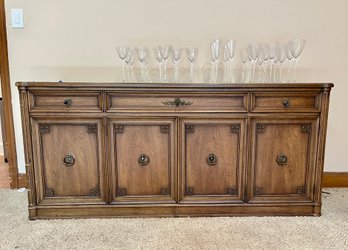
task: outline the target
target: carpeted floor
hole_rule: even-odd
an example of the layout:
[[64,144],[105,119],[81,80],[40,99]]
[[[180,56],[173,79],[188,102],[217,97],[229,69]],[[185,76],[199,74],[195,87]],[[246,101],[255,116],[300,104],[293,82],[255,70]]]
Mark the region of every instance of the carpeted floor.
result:
[[270,249],[274,250],[283,249],[348,249],[348,188],[342,189],[324,189],[331,194],[323,194],[323,212],[321,217],[249,217],[185,218],[156,218],[112,219],[44,220],[28,221],[27,216],[26,201],[26,193],[20,193],[15,190],[0,189],[0,249],[82,249],[86,250],[93,249],[208,249]]

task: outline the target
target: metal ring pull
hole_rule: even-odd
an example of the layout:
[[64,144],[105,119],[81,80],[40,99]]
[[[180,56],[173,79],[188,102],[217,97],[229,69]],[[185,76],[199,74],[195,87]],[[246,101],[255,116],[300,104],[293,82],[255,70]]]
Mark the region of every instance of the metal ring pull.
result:
[[216,165],[218,160],[217,159],[216,155],[212,153],[208,155],[206,159],[206,163],[210,166],[212,166]]
[[70,167],[74,165],[75,163],[75,159],[73,155],[72,154],[67,154],[64,158],[63,160],[63,164],[68,167]]
[[66,107],[70,107],[72,104],[72,99],[65,99],[63,102],[63,103]]
[[149,156],[148,156],[145,154],[141,154],[138,158],[138,164],[141,166],[145,166],[149,164],[150,163],[150,159]]
[[276,161],[278,165],[283,166],[287,164],[288,159],[286,155],[282,154],[280,154],[279,156],[278,154]]
[[286,99],[287,100],[283,100],[282,103],[282,105],[286,108],[290,107],[291,105],[290,101]]

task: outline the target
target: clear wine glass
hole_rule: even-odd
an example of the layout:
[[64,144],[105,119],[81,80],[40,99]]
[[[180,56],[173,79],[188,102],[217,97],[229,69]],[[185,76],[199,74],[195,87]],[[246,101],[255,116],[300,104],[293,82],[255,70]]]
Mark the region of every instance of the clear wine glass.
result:
[[252,76],[250,80],[251,81],[255,81],[255,73],[256,65],[259,53],[260,53],[261,45],[260,43],[252,43],[248,46],[250,58],[253,64]]
[[227,52],[228,54],[227,50],[224,50],[223,55],[223,61],[224,69],[223,82],[226,83],[229,81],[229,62]]
[[139,62],[140,62],[141,74],[141,80],[142,82],[146,82],[148,80],[147,73],[147,69],[146,67],[149,60],[149,52],[148,48],[144,47],[139,47],[137,48],[136,49],[137,53]]
[[185,52],[190,64],[190,73],[189,82],[192,83],[193,81],[193,73],[194,65],[197,59],[198,55],[198,48],[187,48],[186,47]]
[[259,53],[257,62],[259,67],[259,80],[258,80],[260,83],[264,81],[264,77],[265,73],[264,66],[266,59],[266,54],[264,49],[263,46],[262,46]]
[[182,48],[173,48],[173,46],[171,51],[172,53],[172,61],[174,65],[174,80],[173,80],[175,83],[178,82],[179,77],[178,70],[178,66],[182,52]]
[[287,82],[290,82],[291,80],[291,64],[293,60],[293,57],[290,50],[289,45],[290,44],[285,44],[284,47],[287,59],[288,59],[288,63],[287,76]]
[[228,82],[232,82],[232,62],[233,56],[234,58],[236,44],[234,40],[229,40],[225,43],[224,48],[224,58],[226,62],[227,66],[226,65],[227,71],[226,69],[227,76],[227,80]]
[[279,53],[279,64],[280,62],[279,71],[279,81],[282,82],[282,72],[283,64],[284,64],[287,57],[286,52],[287,46],[283,44],[283,45],[280,46]]
[[210,46],[211,50],[211,58],[212,66],[211,77],[210,82],[216,82],[217,80],[218,70],[220,51],[220,41],[219,39],[215,39],[211,44]]
[[247,68],[247,62],[249,61],[248,48],[244,48],[240,50],[240,57],[242,65],[242,73],[241,82],[246,82],[245,71],[246,66]]
[[130,49],[128,54],[125,60],[125,64],[127,65],[127,81],[129,82],[133,82],[133,76],[134,72],[133,68],[134,64],[134,50],[132,49]]
[[274,70],[275,65],[275,61],[277,54],[277,43],[272,42],[268,44],[269,48],[269,58],[270,62],[269,69],[269,81],[272,82],[273,82]]
[[163,82],[167,82],[167,61],[170,55],[171,50],[171,46],[169,45],[161,45],[157,46],[160,52],[161,58],[162,56],[163,64]]
[[293,57],[295,61],[294,65],[293,76],[293,80],[295,83],[296,79],[295,77],[296,75],[296,69],[299,57],[301,54],[306,43],[306,40],[302,39],[296,39],[289,42],[289,46],[291,54]]
[[162,82],[162,77],[163,79],[162,72],[163,60],[159,49],[157,48],[159,47],[155,47],[154,49],[153,47],[154,55],[154,56],[158,64],[159,70],[159,81]]
[[122,68],[123,82],[127,81],[126,80],[125,67],[126,65],[125,60],[129,52],[130,48],[128,47],[117,46],[116,49],[118,55],[122,62]]

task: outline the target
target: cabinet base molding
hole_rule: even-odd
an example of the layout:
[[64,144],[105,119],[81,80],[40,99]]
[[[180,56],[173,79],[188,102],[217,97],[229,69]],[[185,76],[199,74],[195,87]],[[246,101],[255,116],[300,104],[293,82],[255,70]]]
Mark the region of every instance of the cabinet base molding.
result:
[[52,206],[47,207],[41,206],[37,206],[36,209],[29,209],[29,219],[33,220],[38,219],[74,218],[84,218],[127,217],[186,217],[215,216],[320,216],[320,207],[312,204],[300,204],[296,205],[282,204],[262,204],[262,206],[254,205],[218,205],[220,206],[208,205],[195,206],[181,205],[173,205],[155,206],[151,205],[145,206],[105,206]]

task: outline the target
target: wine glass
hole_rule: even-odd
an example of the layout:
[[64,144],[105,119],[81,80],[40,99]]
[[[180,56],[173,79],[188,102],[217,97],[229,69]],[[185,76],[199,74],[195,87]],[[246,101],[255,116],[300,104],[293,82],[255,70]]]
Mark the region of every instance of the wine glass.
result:
[[266,61],[266,54],[263,46],[262,46],[259,53],[257,62],[259,66],[259,80],[258,80],[260,83],[263,82],[265,77],[264,78],[265,72],[264,65]]
[[291,53],[295,61],[294,66],[293,75],[293,79],[294,83],[296,81],[295,77],[296,69],[299,57],[301,54],[306,43],[306,40],[302,39],[296,39],[291,41],[290,40],[289,46]]
[[287,80],[288,78],[287,82],[290,82],[291,80],[291,63],[293,59],[293,57],[289,47],[289,44],[285,44],[284,47],[286,55],[287,58],[289,62],[288,61],[288,66],[287,73],[288,75]]
[[149,60],[149,52],[148,48],[144,47],[139,47],[137,48],[136,49],[137,53],[139,62],[140,62],[141,74],[141,80],[142,82],[146,82],[148,80],[147,73],[147,69],[146,67]]
[[269,44],[269,58],[270,62],[269,71],[269,78],[270,82],[273,82],[274,70],[276,57],[277,55],[277,43],[272,42],[270,43]]
[[193,71],[194,65],[197,59],[198,55],[198,48],[187,48],[186,47],[185,52],[190,64],[190,73],[189,82],[192,83],[193,81]]
[[226,71],[227,75],[225,80],[228,82],[232,82],[232,60],[234,56],[235,52],[235,41],[233,40],[229,40],[225,43],[224,48],[224,57],[226,64]]
[[246,82],[245,71],[246,66],[247,68],[247,62],[249,61],[248,48],[244,48],[240,50],[240,57],[242,65],[242,75],[241,80],[242,82]]
[[174,65],[174,82],[178,82],[179,75],[178,74],[178,66],[182,52],[182,48],[173,48],[173,46],[171,51],[172,53],[172,61]]
[[282,71],[283,65],[287,57],[286,53],[287,47],[287,45],[283,44],[280,48],[278,52],[279,52],[279,57],[278,55],[280,65],[279,68],[279,81],[282,82]]
[[252,76],[250,80],[250,81],[254,81],[255,79],[255,73],[256,65],[259,53],[260,53],[261,45],[260,43],[252,43],[248,46],[250,58],[253,64]]
[[163,62],[161,54],[159,49],[157,48],[159,47],[155,47],[154,49],[153,47],[154,55],[154,56],[157,62],[158,62],[159,72],[159,81],[162,82],[162,64]]
[[164,70],[163,75],[163,82],[167,82],[167,61],[169,57],[171,50],[171,46],[169,45],[160,45],[158,46],[157,46],[163,61],[163,66]]
[[211,55],[212,69],[210,82],[216,82],[217,80],[218,69],[220,52],[220,41],[219,39],[215,39],[211,44],[210,49],[211,47]]
[[130,49],[128,54],[125,60],[125,64],[127,65],[127,76],[128,82],[133,82],[133,78],[134,70],[133,65],[134,67],[134,50],[132,49]]
[[125,60],[129,52],[130,48],[128,47],[117,46],[116,49],[118,55],[122,62],[122,66],[123,82],[125,82],[126,81],[125,68],[126,65]]

